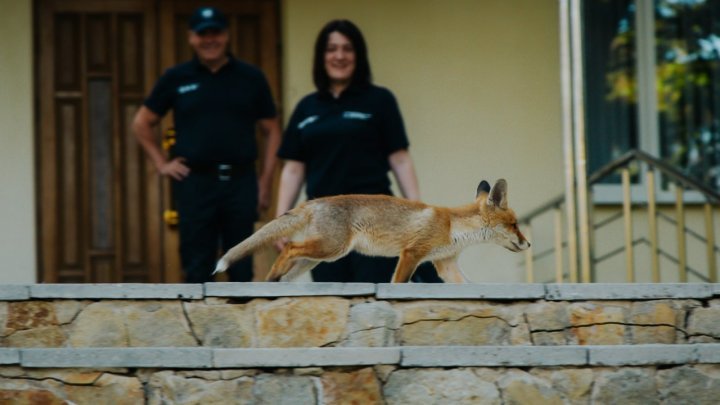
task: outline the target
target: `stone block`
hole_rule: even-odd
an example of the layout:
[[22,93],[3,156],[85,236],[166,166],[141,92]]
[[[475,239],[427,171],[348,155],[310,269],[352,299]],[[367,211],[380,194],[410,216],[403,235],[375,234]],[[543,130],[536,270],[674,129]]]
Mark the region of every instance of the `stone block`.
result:
[[253,392],[257,403],[261,404],[294,405],[314,405],[318,403],[315,385],[311,377],[287,375],[280,375],[264,374],[257,377],[253,388]]
[[10,347],[24,348],[41,347],[56,348],[65,346],[67,338],[65,334],[61,328],[57,326],[46,326],[25,330],[17,331],[5,338],[5,344]]
[[322,374],[320,379],[322,387],[322,396],[324,403],[331,404],[379,404],[383,402],[382,391],[381,385],[372,367],[368,367],[353,371],[329,371]]
[[571,326],[570,333],[574,336],[572,339],[581,345],[617,345],[626,343],[626,313],[630,303],[603,303],[584,302],[580,303],[572,303],[567,307],[569,321]]
[[222,282],[204,284],[204,294],[208,297],[237,297],[241,298],[252,297],[266,297],[270,298],[277,297],[310,296],[371,296],[375,294],[376,288],[374,283],[350,283],[280,282],[276,283],[268,282],[254,282],[244,283]]
[[419,301],[410,303],[404,303],[395,305],[396,310],[401,314],[401,324],[399,336],[402,345],[461,345],[465,346],[478,345],[498,345],[511,344],[512,336],[512,329],[518,326],[522,321],[522,308],[515,306],[507,306],[464,301]]
[[535,368],[530,370],[530,373],[543,379],[549,382],[555,390],[563,396],[564,400],[562,403],[575,404],[588,404],[594,380],[593,368],[567,367],[565,368]]
[[383,389],[385,400],[388,405],[420,404],[433,404],[442,405],[446,404],[461,405],[499,405],[503,403],[498,387],[494,383],[485,381],[470,369],[427,370],[421,369],[404,369],[393,372],[389,377]]
[[406,284],[377,284],[377,299],[482,299],[505,300],[527,300],[542,299],[545,294],[545,287],[541,284],[501,283],[475,284],[422,284],[410,283]]
[[7,307],[7,312],[6,329],[18,331],[31,329],[39,327],[55,326],[59,324],[52,303],[43,301],[19,301],[17,302],[10,302]]
[[45,299],[51,298],[60,299],[203,299],[203,286],[199,284],[149,284],[143,283],[135,284],[131,283],[117,284],[105,283],[101,284],[35,284],[30,286],[30,297]]
[[231,348],[236,347],[252,347],[254,339],[254,331],[255,327],[253,315],[246,305],[234,304],[209,305],[193,302],[184,304],[194,334],[198,339],[202,346]]
[[401,367],[453,367],[476,366],[521,366],[525,367],[532,366],[586,365],[587,350],[581,347],[569,346],[554,347],[548,346],[468,346],[464,347],[459,346],[455,347],[402,347]]
[[622,368],[620,369],[613,369],[601,370],[596,372],[596,378],[591,397],[591,404],[602,404],[645,405],[660,404],[660,401],[654,376],[655,371],[652,369],[640,368]]
[[267,302],[259,302],[254,304],[254,313],[257,332],[257,347],[318,347],[338,344],[345,333],[348,320],[349,306],[349,300],[335,297],[299,297],[297,298],[283,298]]
[[372,302],[355,304],[350,309],[348,327],[347,325],[348,336],[341,346],[356,347],[373,347],[396,346],[395,333],[399,326],[399,320],[394,308],[387,301],[374,301]]
[[687,333],[692,336],[695,335],[701,335],[708,338],[720,340],[720,300],[711,300],[709,307],[699,308],[695,308],[690,312],[690,316],[688,320]]
[[257,348],[255,349],[212,349],[214,354],[214,366],[218,368],[284,367],[309,367],[332,366],[358,366],[382,364],[398,364],[400,360],[400,348]]
[[678,339],[678,331],[684,327],[685,311],[679,308],[671,301],[666,300],[654,301],[641,301],[633,303],[631,309],[629,316],[629,322],[632,326],[629,327],[630,340],[625,343],[638,344],[651,344],[655,343],[674,344]]
[[254,399],[253,393],[254,381],[246,377],[228,380],[191,377],[187,377],[172,371],[162,371],[152,374],[147,384],[148,398],[147,405],[178,404],[244,404],[253,403]]
[[[145,402],[142,385],[137,378],[119,375],[104,373],[88,384],[62,384],[53,379],[36,380],[31,378],[25,379],[21,377],[10,379],[0,378],[0,403],[21,405],[48,404],[107,404],[132,405]],[[66,380],[61,378],[60,382]]]
[[168,368],[210,368],[212,364],[212,349],[200,348],[82,348],[78,349],[22,349],[20,353],[22,366],[38,368],[61,368],[82,367],[86,368],[119,367]]
[[186,347],[199,345],[192,334],[179,301],[144,301],[102,301],[91,304],[84,308],[70,327],[70,335],[69,342],[74,347]]
[[509,370],[502,375],[498,382],[502,395],[503,401],[510,404],[533,404],[541,405],[545,404],[550,405],[564,403],[562,394],[558,391],[547,381],[520,370]]
[[657,371],[656,378],[659,393],[664,403],[671,404],[683,404],[687,403],[700,404],[717,404],[720,397],[720,376],[717,371],[717,369],[713,370],[703,366],[695,366],[685,365],[678,367]]

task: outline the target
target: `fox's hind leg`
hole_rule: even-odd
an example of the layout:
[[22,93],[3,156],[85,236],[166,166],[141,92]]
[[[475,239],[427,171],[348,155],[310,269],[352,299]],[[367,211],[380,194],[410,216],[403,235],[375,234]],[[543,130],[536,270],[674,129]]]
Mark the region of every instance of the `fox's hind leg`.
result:
[[319,262],[332,261],[344,256],[350,251],[342,245],[329,245],[325,242],[317,239],[313,239],[300,242],[289,242],[276,260],[266,278],[267,281],[278,281],[285,275],[292,270],[295,275],[299,275],[315,267]]
[[317,266],[320,262],[315,260],[307,259],[297,259],[290,269],[289,269],[285,275],[281,277],[279,281],[291,281]]
[[415,271],[417,267],[425,256],[427,252],[423,252],[410,249],[406,249],[401,253],[390,283],[406,283]]
[[466,283],[469,281],[459,268],[457,261],[457,257],[453,257],[445,259],[439,260],[435,260],[432,262],[436,269],[439,277],[447,283]]

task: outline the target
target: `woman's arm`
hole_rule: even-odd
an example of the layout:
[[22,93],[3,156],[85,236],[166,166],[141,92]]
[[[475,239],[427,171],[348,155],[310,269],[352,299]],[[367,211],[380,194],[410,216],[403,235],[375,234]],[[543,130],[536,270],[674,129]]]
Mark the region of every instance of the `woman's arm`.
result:
[[305,163],[293,160],[286,160],[282,170],[280,181],[276,216],[280,216],[292,208],[297,201],[300,191],[305,180]]
[[420,191],[412,157],[406,149],[402,149],[390,154],[388,157],[389,164],[400,188],[402,195],[406,198],[412,200],[420,200]]

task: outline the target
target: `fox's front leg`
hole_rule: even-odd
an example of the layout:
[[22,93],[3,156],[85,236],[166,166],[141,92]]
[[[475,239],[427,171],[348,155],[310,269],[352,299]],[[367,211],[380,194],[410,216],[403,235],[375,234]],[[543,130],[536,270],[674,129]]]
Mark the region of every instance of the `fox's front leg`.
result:
[[457,257],[452,257],[445,259],[439,260],[435,260],[432,262],[435,267],[439,277],[447,283],[465,283],[469,282],[469,281],[459,268],[457,261]]

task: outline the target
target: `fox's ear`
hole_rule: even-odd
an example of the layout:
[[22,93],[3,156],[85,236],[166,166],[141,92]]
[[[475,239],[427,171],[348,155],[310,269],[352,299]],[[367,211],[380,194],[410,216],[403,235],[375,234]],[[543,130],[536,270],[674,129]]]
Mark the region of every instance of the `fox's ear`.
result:
[[476,194],[476,198],[480,196],[480,194],[486,194],[490,192],[491,188],[488,182],[484,180],[482,180],[478,186],[477,189]]
[[498,207],[502,209],[507,209],[508,205],[507,200],[507,182],[503,179],[499,179],[495,184],[490,191],[489,196],[487,200],[487,205]]

